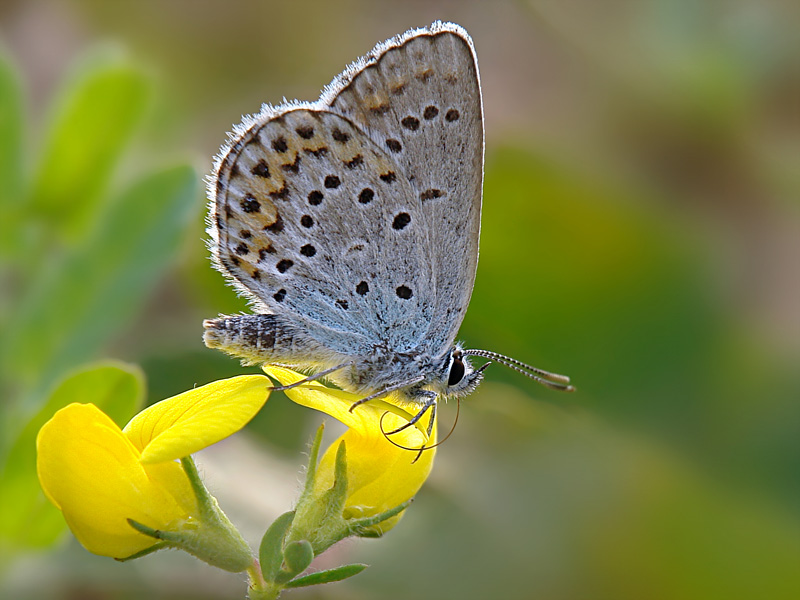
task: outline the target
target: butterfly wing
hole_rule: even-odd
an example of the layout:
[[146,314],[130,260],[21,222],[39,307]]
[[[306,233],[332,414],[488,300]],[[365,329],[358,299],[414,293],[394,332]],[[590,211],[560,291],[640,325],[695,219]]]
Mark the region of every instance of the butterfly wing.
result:
[[[425,281],[420,273],[417,284],[433,304],[432,319],[420,342],[436,356],[449,349],[455,338],[469,303],[477,268],[483,176],[483,122],[481,93],[475,53],[470,36],[459,25],[436,22],[428,29],[413,30],[377,46],[368,56],[352,65],[332,83],[323,95],[333,110],[349,119],[360,128],[399,165],[414,197],[419,200],[419,214],[413,213],[410,218],[427,224],[427,249],[407,248],[432,264],[433,280]],[[384,270],[393,269],[393,262],[381,263]]]
[[457,25],[436,23],[429,28],[411,31],[377,46],[371,54],[350,66],[326,88],[319,102],[268,107],[238,128],[234,142],[220,154],[210,192],[212,249],[217,266],[260,311],[278,314],[297,324],[322,345],[345,356],[374,353],[377,346],[394,353],[425,349],[438,355],[450,348],[468,305],[477,266],[483,159],[482,111],[477,66],[469,35]]
[[349,356],[373,351],[376,343],[403,351],[403,340],[419,338],[433,315],[430,305],[424,303],[424,296],[415,292],[411,282],[432,279],[431,265],[425,256],[411,250],[425,245],[423,223],[408,223],[409,214],[419,215],[420,204],[395,161],[348,119],[310,105],[278,108],[260,115],[223,154],[217,166],[213,196],[212,246],[218,268],[232,279],[235,286],[261,310],[285,317],[328,349]]

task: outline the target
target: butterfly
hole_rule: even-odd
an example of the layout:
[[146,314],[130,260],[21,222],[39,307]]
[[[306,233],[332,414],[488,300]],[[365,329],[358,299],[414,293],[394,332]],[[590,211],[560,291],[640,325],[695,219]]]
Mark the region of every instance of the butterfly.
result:
[[[489,363],[499,362],[553,389],[571,391],[570,379],[493,352],[465,348],[455,340],[469,303],[477,270],[482,196],[484,140],[480,79],[473,42],[462,26],[437,21],[427,28],[411,30],[377,45],[370,53],[351,64],[326,87],[317,101],[265,105],[258,114],[244,118],[218,154],[208,188],[210,202],[208,228],[213,264],[251,304],[256,314],[225,316],[204,321],[204,343],[255,364],[275,364],[298,368],[313,374],[302,382],[324,377],[364,398],[351,407],[392,394],[421,406],[408,427],[429,410],[431,432],[438,398],[465,396],[478,386]],[[477,369],[471,364],[471,356],[489,360]]]

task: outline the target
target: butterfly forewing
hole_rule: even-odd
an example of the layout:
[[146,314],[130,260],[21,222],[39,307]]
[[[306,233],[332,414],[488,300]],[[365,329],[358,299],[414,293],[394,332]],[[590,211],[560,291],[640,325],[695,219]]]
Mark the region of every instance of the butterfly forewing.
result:
[[[380,46],[362,63],[356,63],[336,80],[328,91],[331,108],[350,119],[399,164],[415,198],[419,200],[419,213],[410,214],[411,222],[426,225],[425,248],[411,249],[424,261],[430,261],[434,277],[427,282],[422,272],[416,280],[417,293],[423,293],[434,305],[432,318],[426,325],[430,329],[423,342],[432,353],[447,351],[454,340],[469,303],[477,266],[483,170],[483,135],[481,95],[476,60],[469,36],[460,27],[450,24],[439,24],[429,30],[414,31]],[[382,265],[388,270],[393,268],[391,257]]]
[[376,341],[401,351],[417,344],[433,314],[432,306],[416,288],[417,282],[432,280],[432,263],[416,249],[427,247],[421,222],[412,227],[408,216],[420,214],[420,203],[396,162],[350,120],[320,109],[296,108],[279,111],[255,123],[231,148],[220,163],[217,178],[215,214],[218,263],[257,304],[276,314],[289,315],[293,322],[302,324],[309,334],[330,349],[347,355],[371,351]]

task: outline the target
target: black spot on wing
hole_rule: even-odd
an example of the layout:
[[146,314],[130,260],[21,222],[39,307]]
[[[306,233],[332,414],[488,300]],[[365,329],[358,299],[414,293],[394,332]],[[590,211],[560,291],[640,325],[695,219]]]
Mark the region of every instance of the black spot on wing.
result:
[[437,116],[440,110],[435,106],[431,105],[425,108],[423,114],[423,118],[427,120],[431,120]]
[[256,165],[252,167],[251,172],[254,175],[263,178],[270,178],[270,172],[267,164],[264,159],[260,159]]
[[283,259],[276,264],[276,268],[280,273],[284,273],[290,269],[294,264],[293,260],[287,259]]
[[272,146],[273,150],[279,153],[285,153],[288,149],[288,145],[286,139],[282,136],[281,136],[272,141]]
[[318,190],[314,190],[309,193],[307,198],[310,205],[315,206],[320,205],[324,197],[322,193]]
[[247,194],[240,202],[240,206],[245,213],[252,213],[259,212],[261,208],[260,204],[253,195]]
[[389,150],[395,153],[399,153],[402,149],[402,145],[400,141],[395,139],[387,139],[386,144]]
[[335,175],[327,175],[324,181],[324,187],[330,189],[334,189],[340,187],[341,181],[339,177]]
[[401,125],[407,129],[411,131],[415,131],[419,129],[420,123],[419,119],[415,117],[411,116],[407,116],[401,120]]
[[397,214],[394,218],[392,225],[393,229],[397,230],[401,230],[405,228],[409,224],[411,220],[411,216],[406,212],[402,212]]
[[368,204],[374,199],[375,193],[371,188],[363,188],[359,194],[358,201],[362,204]]

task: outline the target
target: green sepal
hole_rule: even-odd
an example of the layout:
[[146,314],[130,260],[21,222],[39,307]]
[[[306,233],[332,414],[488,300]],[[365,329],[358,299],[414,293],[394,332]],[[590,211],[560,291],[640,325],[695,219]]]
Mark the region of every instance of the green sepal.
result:
[[384,532],[376,528],[371,528],[369,529],[365,529],[361,530],[361,532],[356,535],[359,537],[369,539],[377,539],[383,537]]
[[180,459],[182,467],[188,478],[198,504],[199,514],[199,527],[195,525],[185,531],[181,549],[212,565],[227,571],[237,573],[247,570],[252,564],[254,559],[250,547],[219,506],[216,499],[206,489],[191,456],[187,456]]
[[390,518],[395,516],[404,510],[413,502],[412,498],[388,510],[373,516],[348,520],[349,535],[353,535],[361,537],[379,537],[383,534],[374,530],[375,526]]
[[334,466],[334,481],[332,487],[325,493],[328,500],[329,510],[331,514],[342,515],[347,498],[348,489],[349,485],[347,473],[347,459],[346,444],[343,439],[337,448]]
[[336,457],[333,486],[322,492],[316,491],[314,483],[323,431],[322,425],[318,430],[312,445],[309,458],[309,464],[305,486],[297,505],[295,518],[286,537],[287,542],[307,540],[311,545],[316,557],[333,544],[348,536],[348,528],[342,517],[343,508],[347,497],[347,473],[346,450],[344,442],[339,445]]
[[[128,524],[138,532],[148,536],[162,541],[166,545],[172,547],[180,547],[180,544],[185,541],[186,536],[180,533],[163,530],[154,529],[139,522],[132,519],[127,519]],[[130,560],[132,557],[126,557],[126,560]]]
[[350,564],[327,570],[321,571],[297,578],[290,581],[284,586],[287,589],[304,587],[340,581],[358,574],[369,566],[365,564]]
[[129,525],[140,533],[165,542],[168,546],[182,550],[211,565],[230,572],[238,573],[250,569],[254,564],[254,558],[247,543],[219,507],[217,501],[204,486],[191,457],[183,457],[181,464],[188,478],[197,502],[198,512],[197,518],[176,526],[175,530],[155,529],[128,518]]
[[[125,562],[133,560],[150,554],[162,549],[171,547],[170,543],[164,542],[159,542],[145,549],[126,557],[122,558],[115,558],[116,561],[121,562]],[[133,523],[130,519],[128,522],[133,526],[134,521]]]
[[291,525],[295,515],[295,511],[290,511],[281,515],[273,522],[264,535],[261,541],[259,549],[259,559],[261,572],[265,580],[273,582],[280,569],[283,559],[282,547],[286,533]]
[[318,458],[325,427],[324,421],[318,428],[310,448],[308,465],[306,474],[306,478],[303,491],[297,504],[303,503],[306,498],[313,495],[316,473],[318,466]]
[[322,492],[315,490],[313,483],[316,473],[318,452],[322,436],[322,427],[320,427],[311,448],[307,480],[296,510],[296,515],[291,527],[286,534],[286,540],[293,542],[304,540],[310,541],[315,557],[336,543],[350,536],[369,537],[379,537],[383,534],[378,525],[400,513],[407,508],[411,499],[379,514],[362,518],[347,518],[345,508],[348,491],[347,458],[346,444],[343,440],[337,448],[334,466],[334,481],[330,488]]

